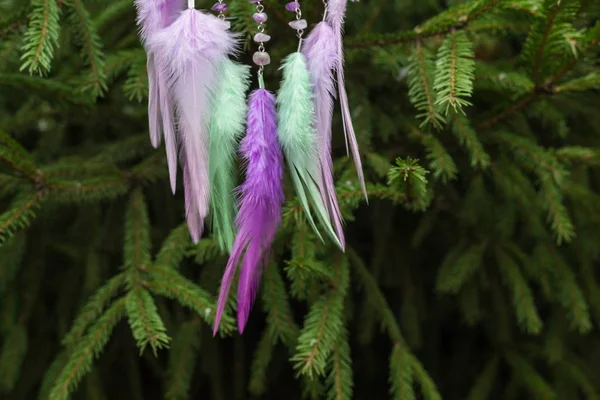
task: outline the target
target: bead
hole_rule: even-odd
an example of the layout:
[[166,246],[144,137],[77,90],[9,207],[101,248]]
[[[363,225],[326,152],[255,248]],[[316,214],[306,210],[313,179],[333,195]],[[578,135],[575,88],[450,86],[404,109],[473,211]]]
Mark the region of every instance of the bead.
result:
[[258,43],[265,43],[270,41],[271,37],[272,36],[262,33],[258,32],[254,37],[254,41]]
[[271,63],[270,55],[266,52],[255,52],[253,55],[253,61],[256,65],[261,66],[265,66]]
[[300,8],[300,6],[299,2],[295,1],[291,2],[288,2],[285,6],[286,10],[291,11],[295,11]]
[[227,9],[227,4],[218,2],[211,7],[212,12],[213,11],[219,11],[219,12],[228,10]]
[[304,19],[299,19],[301,20],[297,20],[289,22],[289,26],[294,29],[297,30],[302,30],[307,28],[307,21]]
[[253,16],[253,20],[258,23],[262,23],[267,21],[268,19],[268,17],[266,13],[262,13],[262,12],[260,13],[254,13]]

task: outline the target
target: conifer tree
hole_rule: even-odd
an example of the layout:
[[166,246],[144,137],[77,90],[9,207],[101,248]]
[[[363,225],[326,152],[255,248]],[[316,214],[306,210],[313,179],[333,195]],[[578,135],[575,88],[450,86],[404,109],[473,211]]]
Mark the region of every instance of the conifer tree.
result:
[[[132,0],[5,0],[0,2],[0,398],[9,400],[124,399],[395,399],[399,400],[600,399],[599,361],[600,283],[598,276],[600,221],[600,3],[594,0],[371,0],[349,3],[345,42],[347,86],[366,173],[369,204],[365,203],[351,160],[347,159],[340,118],[335,118],[333,145],[338,198],[346,222],[347,246],[345,254],[316,237],[288,181],[282,224],[266,268],[257,302],[244,336],[237,335],[233,300],[228,307],[216,338],[212,336],[218,286],[227,258],[210,234],[193,246],[185,226],[182,194],[171,196],[164,151],[151,149],[147,135],[147,97],[146,54],[139,43]],[[272,58],[275,62],[296,49],[281,2],[263,0],[271,12]],[[230,0],[228,15],[247,45],[239,61],[250,62],[254,7],[245,0]],[[305,1],[302,10],[310,24],[321,20],[322,3]],[[281,73],[272,67],[264,78],[276,89]]]

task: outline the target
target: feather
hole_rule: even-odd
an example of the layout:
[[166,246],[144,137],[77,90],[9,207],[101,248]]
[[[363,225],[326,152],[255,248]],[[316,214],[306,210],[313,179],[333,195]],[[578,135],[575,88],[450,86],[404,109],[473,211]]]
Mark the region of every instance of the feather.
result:
[[315,113],[309,73],[304,55],[298,51],[287,56],[282,65],[283,77],[277,101],[278,105],[279,139],[288,163],[294,187],[311,225],[319,237],[321,237],[312,216],[309,202],[327,232],[338,246],[342,246],[333,229],[318,186],[320,182],[319,161],[316,132],[313,125]]
[[330,0],[328,3],[328,11],[326,16],[326,20],[334,30],[337,52],[337,61],[336,70],[343,125],[346,138],[346,144],[352,154],[361,187],[366,200],[368,201],[361,160],[349,106],[348,98],[345,86],[344,69],[343,40],[342,40],[344,20],[346,11],[347,0]]
[[165,76],[159,73],[157,66],[161,64],[160,54],[154,54],[146,44],[149,37],[158,31],[172,24],[177,16],[183,9],[183,0],[136,0],[135,4],[138,12],[137,22],[140,27],[140,35],[148,52],[147,63],[149,94],[148,109],[150,138],[152,144],[156,149],[160,144],[162,131],[164,135],[172,191],[175,193],[176,187],[177,163],[177,145],[173,114],[173,105],[167,89]]
[[186,188],[186,213],[192,239],[200,238],[203,222],[209,211],[209,170],[208,166],[209,124],[212,111],[211,107],[212,95],[218,76],[217,68],[228,54],[233,53],[237,45],[236,35],[229,32],[227,23],[214,16],[192,9],[187,9],[169,26],[150,36],[148,40],[148,46],[154,54],[160,55],[160,62],[158,73],[166,77],[166,85],[175,103],[175,111],[182,149],[181,158]]
[[214,334],[216,334],[238,266],[241,259],[241,269],[238,290],[238,331],[243,332],[259,285],[262,268],[267,259],[274,238],[281,221],[281,210],[284,199],[283,190],[283,158],[277,137],[275,97],[265,89],[259,89],[250,94],[247,122],[247,133],[241,144],[241,152],[247,165],[245,182],[240,186],[240,210],[236,218],[237,234],[221,285],[214,329]]
[[209,153],[211,208],[213,224],[213,231],[222,249],[228,251],[232,248],[235,234],[234,225],[234,220],[237,209],[234,198],[234,192],[236,181],[236,144],[244,128],[247,107],[246,102],[246,92],[249,86],[249,79],[250,67],[235,63],[225,57],[219,69],[219,87],[215,94],[209,137],[210,142]]
[[313,89],[315,113],[315,127],[317,135],[320,173],[320,181],[319,188],[330,218],[333,224],[343,249],[345,244],[342,223],[342,216],[338,204],[333,177],[333,164],[331,156],[332,119],[333,111],[333,99],[335,95],[335,88],[333,72],[337,64],[337,52],[335,35],[331,27],[325,22],[321,22],[315,26],[304,42],[303,53],[305,55]]

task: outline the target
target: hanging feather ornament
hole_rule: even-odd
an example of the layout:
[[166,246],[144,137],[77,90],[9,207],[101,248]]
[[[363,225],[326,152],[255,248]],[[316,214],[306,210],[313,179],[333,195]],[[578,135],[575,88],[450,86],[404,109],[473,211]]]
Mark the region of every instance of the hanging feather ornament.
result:
[[[307,215],[309,222],[319,237],[321,237],[312,215],[311,207],[327,233],[339,247],[343,248],[343,237],[339,238],[331,224],[330,217],[321,194],[324,190],[318,150],[319,139],[314,126],[315,112],[310,77],[305,56],[298,51],[287,56],[282,65],[283,77],[278,98],[279,139],[289,166],[293,184],[300,201]],[[300,40],[299,51],[302,43],[303,30],[307,25],[306,20],[302,19],[298,1],[291,3],[295,6],[296,20],[291,22],[290,26],[295,29]],[[288,4],[286,8],[291,11]]]
[[156,73],[166,76],[167,87],[175,104],[176,120],[179,131],[181,146],[181,162],[183,167],[186,204],[186,214],[190,233],[194,242],[198,242],[203,230],[204,220],[209,212],[209,168],[208,164],[209,140],[209,124],[212,113],[212,95],[218,81],[218,68],[228,56],[234,52],[238,43],[234,34],[230,32],[228,23],[214,16],[194,9],[194,0],[188,0],[188,9],[182,12],[171,25],[151,35],[147,42],[150,51],[159,55],[161,61]]
[[347,4],[347,0],[325,0],[326,7],[325,20],[331,27],[334,33],[336,49],[337,49],[335,72],[336,72],[340,104],[341,106],[342,119],[346,140],[346,145],[352,154],[359,180],[364,196],[368,200],[361,160],[349,106],[348,98],[345,86],[344,70],[343,39],[343,28]]
[[209,154],[211,209],[213,232],[221,248],[228,251],[232,248],[235,234],[234,225],[234,220],[237,210],[235,203],[234,192],[236,181],[236,148],[238,140],[244,128],[247,107],[245,98],[249,83],[249,66],[238,64],[226,58],[219,67],[220,83],[215,95],[209,137],[210,143]]
[[147,51],[147,66],[149,93],[148,111],[149,121],[149,128],[151,144],[156,148],[161,144],[161,131],[164,136],[171,186],[174,194],[176,189],[177,161],[177,142],[174,121],[174,108],[166,84],[166,76],[159,73],[159,65],[163,64],[162,54],[153,52],[147,44],[148,38],[160,30],[169,26],[183,9],[183,0],[134,0],[137,11],[137,22],[140,28],[140,35]]
[[241,152],[247,165],[245,182],[240,186],[239,212],[236,218],[237,235],[233,247],[221,284],[214,329],[216,335],[238,267],[241,261],[237,303],[238,325],[240,333],[244,331],[258,288],[262,271],[267,262],[270,249],[281,220],[281,210],[284,199],[283,190],[283,158],[277,137],[277,116],[274,95],[265,89],[262,77],[264,66],[270,63],[270,56],[265,50],[264,43],[271,39],[264,32],[264,23],[267,19],[261,2],[256,2],[258,11],[254,16],[259,31],[254,40],[259,43],[259,50],[253,55],[253,60],[259,67],[258,75],[260,88],[256,90],[250,95],[247,118],[247,133],[241,144]]
[[247,133],[241,144],[241,152],[247,164],[246,179],[240,188],[240,209],[236,219],[238,231],[233,248],[221,285],[215,328],[216,333],[238,265],[241,259],[240,276],[238,287],[238,321],[239,331],[243,332],[253,302],[259,285],[262,267],[267,261],[269,250],[281,220],[281,209],[284,197],[282,185],[283,165],[282,155],[277,138],[275,99],[273,95],[265,89],[258,89],[251,94],[249,102]]
[[333,102],[335,95],[334,70],[338,64],[338,54],[335,35],[332,28],[323,20],[315,26],[305,41],[302,51],[306,58],[312,85],[314,98],[315,118],[314,126],[317,134],[318,164],[320,172],[319,181],[319,188],[330,219],[343,248],[345,244],[343,228],[343,221],[338,203],[333,176],[333,165],[331,153]]
[[[213,113],[211,120],[209,136],[209,166],[211,206],[211,210],[213,233],[221,249],[225,251],[230,251],[233,245],[235,234],[234,220],[237,210],[234,193],[237,175],[236,154],[238,141],[244,129],[247,109],[246,95],[249,85],[250,66],[241,65],[225,58],[218,69],[219,79],[219,84],[214,96]],[[223,19],[227,6],[222,0],[218,0],[212,7],[212,11],[218,11],[218,18]]]

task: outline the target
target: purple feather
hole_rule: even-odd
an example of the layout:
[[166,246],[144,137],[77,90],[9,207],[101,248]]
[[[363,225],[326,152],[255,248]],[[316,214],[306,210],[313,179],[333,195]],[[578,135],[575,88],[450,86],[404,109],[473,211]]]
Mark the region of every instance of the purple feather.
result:
[[147,69],[148,73],[149,95],[148,109],[150,138],[152,144],[156,149],[160,144],[162,131],[165,138],[165,143],[170,174],[170,181],[173,194],[176,188],[177,162],[177,142],[173,115],[174,111],[172,101],[167,90],[165,77],[159,73],[159,66],[162,62],[160,55],[151,51],[146,44],[150,36],[162,29],[171,25],[183,8],[183,0],[136,0],[135,4],[138,12],[137,22],[140,27],[140,34],[143,42],[148,52]]
[[344,21],[346,12],[347,0],[330,0],[328,3],[328,12],[326,18],[327,23],[329,23],[334,32],[337,51],[337,63],[336,70],[343,125],[346,138],[346,145],[350,148],[357,172],[359,180],[364,196],[368,201],[360,155],[351,116],[347,94],[344,81],[344,69],[343,42],[342,38]]
[[241,144],[241,152],[247,164],[246,181],[239,187],[240,197],[239,212],[236,218],[238,233],[222,280],[214,329],[214,334],[216,334],[238,266],[241,259],[240,276],[238,290],[238,326],[240,333],[244,331],[252,305],[256,296],[263,267],[267,260],[270,249],[281,220],[281,210],[284,199],[283,190],[283,157],[277,137],[275,96],[264,89],[259,89],[250,94],[247,122],[247,133]]
[[333,99],[335,95],[335,88],[333,72],[338,64],[338,52],[336,46],[336,36],[331,27],[325,21],[317,24],[305,41],[302,50],[307,60],[307,64],[311,77],[313,88],[315,112],[315,124],[318,140],[318,151],[320,176],[321,180],[318,184],[320,192],[343,249],[345,245],[341,214],[338,204],[333,177],[333,164],[331,156],[332,119],[333,111]]
[[174,99],[177,123],[182,148],[181,157],[184,174],[187,219],[192,238],[197,242],[202,234],[203,222],[209,211],[208,135],[211,110],[211,95],[218,78],[217,67],[223,58],[234,51],[237,45],[236,35],[230,32],[227,23],[212,15],[188,8],[169,26],[155,33],[148,38],[148,47],[157,57],[158,64],[157,74],[164,77],[170,96]]

